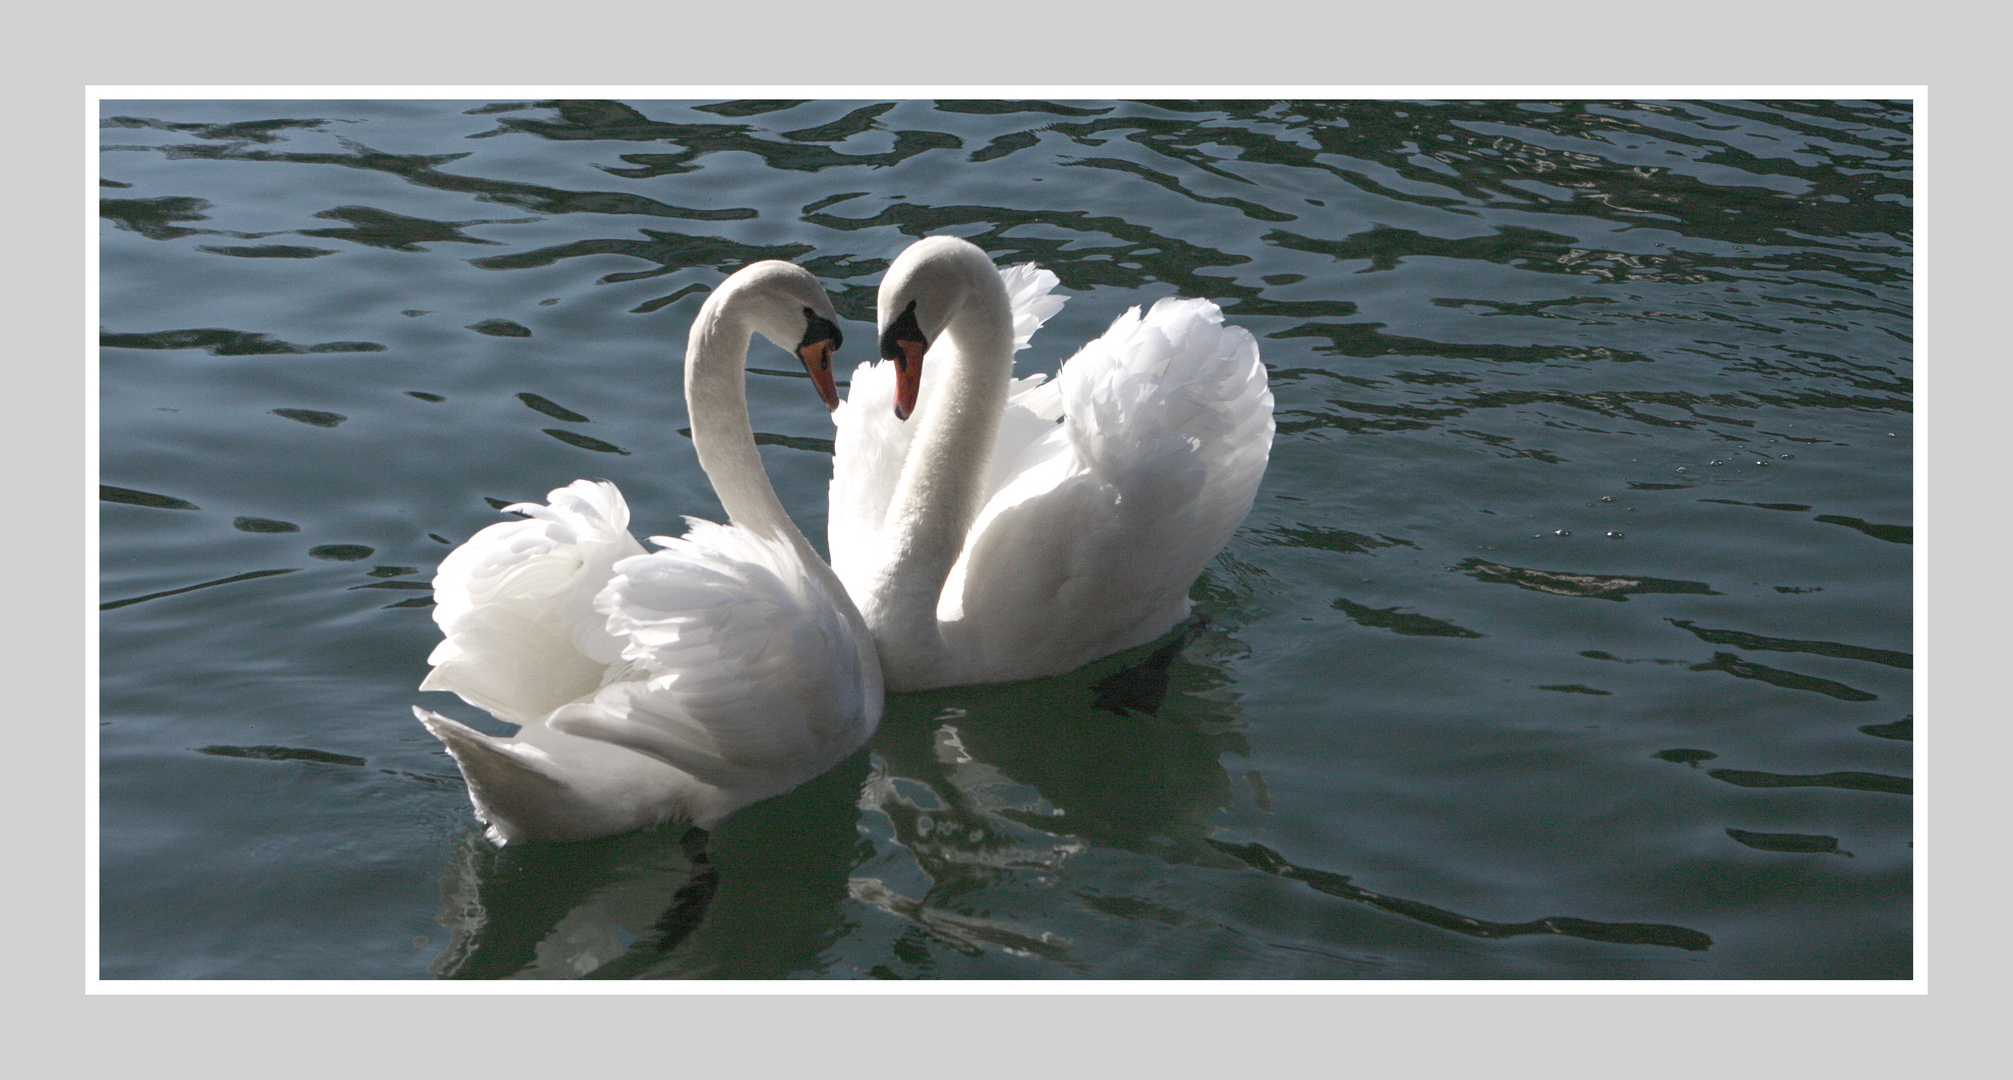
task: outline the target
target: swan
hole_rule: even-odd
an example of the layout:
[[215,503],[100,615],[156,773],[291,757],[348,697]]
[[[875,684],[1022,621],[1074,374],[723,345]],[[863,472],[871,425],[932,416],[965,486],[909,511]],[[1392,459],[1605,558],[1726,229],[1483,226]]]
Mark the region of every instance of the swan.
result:
[[789,263],[765,260],[731,275],[703,304],[690,331],[684,382],[694,447],[730,521],[724,525],[691,518],[682,538],[651,537],[661,550],[648,553],[628,532],[629,509],[613,483],[580,479],[549,494],[547,504],[513,504],[523,519],[488,525],[443,559],[434,579],[435,619],[443,635],[420,689],[450,691],[520,730],[500,739],[418,706],[413,712],[457,762],[490,841],[577,840],[617,834],[676,820],[707,830],[740,807],[789,791],[847,758],[874,732],[882,715],[883,683],[871,633],[840,582],[788,517],[764,471],[752,433],[745,395],[745,361],[754,333],[798,354],[829,407],[838,405],[829,359],[841,338],[831,301],[811,273]]
[[1248,514],[1268,461],[1274,431],[1273,402],[1255,340],[1207,300],[1168,298],[1128,311],[1063,365],[1056,379],[1011,377],[1012,355],[1061,304],[1055,274],[1027,264],[1000,271],[980,248],[956,237],[934,236],[912,244],[891,264],[878,291],[879,362],[860,365],[838,410],[829,522],[831,564],[874,631],[887,689],[904,691],[1048,677],[1155,639],[1188,615],[1192,583]]

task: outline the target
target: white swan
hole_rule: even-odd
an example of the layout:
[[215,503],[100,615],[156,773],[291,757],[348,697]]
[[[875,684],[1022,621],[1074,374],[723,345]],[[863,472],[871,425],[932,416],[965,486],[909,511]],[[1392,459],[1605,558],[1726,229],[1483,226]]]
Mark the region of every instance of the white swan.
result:
[[1192,583],[1248,513],[1266,465],[1274,430],[1272,399],[1254,339],[1205,300],[1162,299],[1144,314],[1135,307],[1063,365],[1057,380],[1011,379],[1012,354],[1063,301],[1048,294],[1058,279],[1028,264],[1002,272],[973,244],[941,235],[916,242],[892,263],[879,290],[880,363],[861,365],[839,410],[829,524],[833,566],[874,631],[888,689],[903,690],[1048,677],[1161,636],[1189,613]]
[[445,556],[434,579],[435,619],[444,634],[421,690],[448,690],[521,730],[500,739],[416,706],[416,716],[450,750],[493,842],[588,839],[680,819],[706,829],[742,806],[791,790],[845,759],[874,732],[883,710],[882,679],[870,632],[838,580],[786,515],[762,467],[750,426],[744,386],[747,349],[756,332],[800,356],[829,406],[838,404],[828,361],[841,336],[830,301],[811,273],[789,263],[760,262],[731,275],[703,304],[690,333],[684,382],[695,450],[731,522],[725,526],[693,519],[683,538],[652,537],[663,549],[649,554],[628,534],[628,509],[613,483],[582,480],[550,493],[549,505],[515,504],[526,519],[490,525]]

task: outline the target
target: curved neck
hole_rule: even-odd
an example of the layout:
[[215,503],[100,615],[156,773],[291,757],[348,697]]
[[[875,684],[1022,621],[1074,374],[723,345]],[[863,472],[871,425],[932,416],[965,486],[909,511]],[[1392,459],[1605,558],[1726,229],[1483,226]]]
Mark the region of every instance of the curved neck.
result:
[[809,556],[807,563],[823,565],[786,512],[765,472],[753,435],[745,391],[745,362],[753,331],[737,303],[739,291],[731,281],[711,295],[694,322],[688,342],[685,370],[685,394],[693,441],[702,470],[706,473],[731,523],[767,537],[789,541]]
[[753,434],[746,398],[746,359],[754,327],[747,310],[755,287],[730,277],[702,306],[689,334],[685,368],[685,394],[695,452],[732,525],[793,546],[805,571],[815,580],[852,630],[869,732],[880,719],[883,680],[869,625],[835,573],[788,516],[767,476]]
[[892,495],[887,521],[888,559],[864,607],[879,639],[899,645],[898,660],[883,648],[889,663],[931,662],[924,657],[943,653],[937,610],[944,584],[962,552],[971,528],[983,506],[984,485],[1008,397],[1014,338],[1010,302],[996,270],[987,261],[982,273],[974,267],[962,299],[943,336],[924,361],[926,379],[915,419],[919,426]]

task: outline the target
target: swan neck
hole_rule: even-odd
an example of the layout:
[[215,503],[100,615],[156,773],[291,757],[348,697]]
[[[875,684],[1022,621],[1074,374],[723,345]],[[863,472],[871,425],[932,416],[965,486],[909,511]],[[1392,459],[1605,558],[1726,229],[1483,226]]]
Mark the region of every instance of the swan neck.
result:
[[890,502],[889,561],[875,585],[869,618],[881,640],[901,642],[904,659],[920,660],[930,653],[945,655],[937,614],[943,587],[962,552],[987,494],[984,488],[1008,396],[1012,365],[1013,327],[1010,303],[997,273],[987,261],[982,274],[971,272],[966,295],[943,332],[951,348],[934,347],[924,360],[925,385],[915,421],[920,424]]
[[754,436],[746,398],[746,358],[755,327],[746,310],[752,291],[731,279],[704,303],[689,335],[685,371],[686,400],[695,452],[731,524],[794,547],[802,566],[851,627],[869,692],[869,720],[878,724],[882,686],[881,668],[868,624],[837,575],[790,518],[765,472]]
[[753,435],[745,391],[745,366],[752,330],[747,321],[736,312],[731,285],[715,293],[702,308],[689,336],[685,374],[686,400],[695,452],[730,522],[771,538],[789,541],[809,552],[808,543],[788,516],[766,474]]

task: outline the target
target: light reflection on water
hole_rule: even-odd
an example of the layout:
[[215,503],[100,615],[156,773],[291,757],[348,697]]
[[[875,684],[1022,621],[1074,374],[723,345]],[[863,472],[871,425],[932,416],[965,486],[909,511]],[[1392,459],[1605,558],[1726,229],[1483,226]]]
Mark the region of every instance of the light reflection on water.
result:
[[[1910,967],[1911,121],[1906,107],[1877,103],[937,102],[141,102],[106,102],[102,165],[102,973],[108,978],[1902,978]],[[1247,525],[1196,587],[1202,623],[1059,680],[895,697],[874,743],[834,773],[688,841],[675,830],[500,853],[480,843],[453,765],[409,717],[432,641],[426,583],[442,554],[515,503],[585,475],[617,481],[646,536],[719,511],[685,439],[676,353],[702,294],[746,261],[788,257],[824,279],[855,343],[872,340],[873,290],[888,261],[916,236],[946,231],[1057,272],[1070,299],[1021,359],[1047,372],[1127,306],[1174,293],[1211,297],[1261,341],[1280,426],[1266,483]],[[831,422],[797,375],[758,370],[748,388],[767,468],[806,533],[822,537]]]

